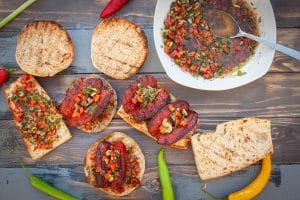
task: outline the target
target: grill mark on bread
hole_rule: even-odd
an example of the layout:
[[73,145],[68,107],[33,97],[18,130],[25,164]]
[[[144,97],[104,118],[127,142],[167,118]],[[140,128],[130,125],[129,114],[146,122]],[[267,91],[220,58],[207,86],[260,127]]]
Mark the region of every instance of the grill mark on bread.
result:
[[[110,57],[111,56],[108,56],[101,54],[98,56],[102,56],[116,62],[118,62],[124,65],[127,65],[134,68],[138,68],[138,66],[135,66],[130,64],[126,62],[121,61]],[[120,68],[116,69],[118,70],[122,69]]]
[[[114,42],[112,46],[107,49],[110,51],[119,43],[117,42],[121,42],[120,39],[122,35],[126,33],[126,31],[130,28],[128,27],[121,33],[120,33],[118,38],[112,41]],[[100,48],[99,50],[101,50]]]

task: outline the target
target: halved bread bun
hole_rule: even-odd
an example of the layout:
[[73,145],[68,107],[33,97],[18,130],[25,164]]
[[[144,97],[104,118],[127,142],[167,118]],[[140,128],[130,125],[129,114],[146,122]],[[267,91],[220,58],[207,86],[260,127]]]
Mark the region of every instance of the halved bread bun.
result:
[[[101,79],[103,83],[104,88],[110,90],[112,94],[111,99],[110,97],[110,102],[106,107],[106,108],[103,113],[105,113],[107,117],[105,120],[102,120],[103,115],[102,114],[97,118],[96,123],[91,123],[91,129],[87,129],[86,130],[85,125],[77,126],[77,128],[85,132],[90,133],[97,133],[102,131],[110,124],[112,120],[115,115],[117,107],[117,95],[115,91],[107,80],[100,76],[100,75],[93,74],[85,77],[84,79],[95,78]],[[75,80],[67,90],[67,91],[72,89],[74,87],[75,83],[78,80]]]
[[[127,149],[132,147],[132,151],[135,156],[136,156],[138,161],[139,161],[140,172],[137,174],[137,178],[142,182],[143,174],[144,176],[145,166],[145,160],[144,155],[142,151],[139,146],[132,138],[125,134],[120,132],[113,132],[99,139],[94,143],[91,146],[88,150],[85,157],[84,162],[84,169],[87,180],[91,185],[94,185],[95,181],[95,177],[92,170],[90,157],[96,150],[98,144],[103,141],[106,141],[111,143],[120,141],[124,143]],[[135,187],[129,188],[126,184],[125,186],[125,191],[121,193],[117,193],[108,188],[109,189],[100,188],[96,188],[99,190],[108,194],[116,196],[123,196],[127,195],[136,189],[139,185]]]
[[[50,149],[35,149],[35,147],[30,143],[29,139],[26,138],[22,136],[22,137],[23,142],[25,146],[25,147],[30,155],[34,160],[42,157],[65,142],[69,140],[72,136],[64,122],[61,115],[58,112],[54,106],[56,114],[55,116],[59,119],[59,129],[57,130],[57,134],[59,138],[53,142],[53,147]],[[22,84],[21,82],[23,75],[9,85],[5,90],[6,98],[13,117],[15,122],[18,129],[21,134],[22,135],[22,123],[18,122],[17,119],[16,106],[14,102],[11,99],[14,90],[16,86],[21,86]],[[50,100],[50,98],[46,92],[34,78],[33,76],[30,76],[30,79],[35,82],[35,87],[42,96],[49,100]]]
[[[147,124],[146,126],[146,121],[139,122],[135,121],[131,115],[125,112],[125,111],[122,105],[117,112],[117,113],[123,120],[136,129],[141,132],[150,137],[156,141],[157,141],[157,138],[153,137],[148,131]],[[185,137],[170,145],[170,147],[172,147],[180,149],[188,149],[189,142],[191,141],[191,137],[193,134],[198,124],[197,122],[197,124],[192,131],[190,131]],[[176,100],[176,99],[172,94],[171,96],[171,102],[175,102]]]
[[43,77],[48,76],[53,76],[57,73],[69,67],[73,61],[74,55],[74,47],[71,39],[67,31],[59,24],[53,21],[47,20],[40,20],[27,24],[21,31],[18,40],[16,48],[16,55],[15,53],[16,60],[21,69],[30,74]]
[[91,56],[94,67],[109,76],[116,79],[126,79],[134,75],[140,68],[144,64],[148,52],[148,48],[147,39],[145,34],[143,30],[135,24],[127,20],[119,18],[110,18],[104,20],[96,27],[92,37],[91,46]]
[[245,118],[223,123],[218,125],[215,133],[209,133],[195,134],[192,138],[191,142],[195,161],[200,178],[203,180],[211,179],[221,177],[244,168],[261,160],[266,156],[273,153],[273,148],[271,134],[271,125],[269,120],[254,118]]

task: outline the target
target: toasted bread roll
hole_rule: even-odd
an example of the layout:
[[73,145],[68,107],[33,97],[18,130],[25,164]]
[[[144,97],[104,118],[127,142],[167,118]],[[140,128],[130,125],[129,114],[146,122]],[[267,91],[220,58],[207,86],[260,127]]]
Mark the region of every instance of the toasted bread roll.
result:
[[30,74],[43,77],[48,76],[53,76],[57,73],[69,67],[73,61],[74,55],[74,47],[71,39],[69,35],[65,29],[59,24],[53,21],[45,20],[39,20],[26,25],[21,31],[18,40],[16,48],[16,55],[15,53],[16,60],[21,69]]
[[245,118],[227,122],[218,125],[215,133],[208,133],[196,134],[192,136],[191,140],[195,161],[200,178],[203,180],[211,179],[220,177],[242,169],[262,159],[269,154],[273,154],[273,148],[271,134],[271,125],[269,120],[254,118]]
[[110,18],[102,21],[95,29],[92,37],[91,46],[91,56],[94,67],[109,76],[116,79],[126,79],[134,75],[138,71],[145,61],[148,52],[148,48],[147,39],[143,30],[135,24],[127,20],[119,18]]

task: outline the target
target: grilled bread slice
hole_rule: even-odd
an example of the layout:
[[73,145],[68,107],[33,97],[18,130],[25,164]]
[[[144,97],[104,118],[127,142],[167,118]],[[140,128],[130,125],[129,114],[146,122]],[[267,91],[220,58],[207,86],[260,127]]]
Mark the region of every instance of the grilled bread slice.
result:
[[145,34],[143,30],[135,24],[127,20],[119,18],[110,18],[102,21],[95,29],[92,37],[91,46],[91,56],[94,67],[110,77],[117,79],[126,79],[134,75],[138,71],[145,61],[148,52],[148,48],[147,39]]
[[[16,80],[8,86],[5,90],[6,97],[8,102],[8,104],[17,127],[21,134],[25,147],[30,155],[34,160],[42,157],[60,145],[69,140],[72,136],[64,122],[61,115],[56,110],[55,106],[46,92],[39,84],[34,78],[33,76],[27,75],[23,75]],[[24,127],[30,122],[24,124],[24,121],[20,121],[18,114],[19,114],[18,107],[13,99],[18,97],[14,96],[17,87],[21,88],[23,84],[22,79],[26,77],[30,81],[34,82],[34,86],[31,91],[35,91],[44,98],[43,101],[46,99],[51,102],[49,107],[52,111],[51,112],[51,120],[53,121],[58,120],[59,127],[56,132],[57,138],[53,142],[51,148],[42,149],[44,148],[39,148],[32,142],[32,138],[26,136],[23,131]],[[19,95],[29,95],[26,91],[25,93],[19,93]],[[42,136],[43,133],[37,134],[36,135],[37,131],[33,134],[35,135]],[[43,107],[39,107],[40,111],[44,113]],[[33,128],[37,130],[35,124]],[[45,137],[47,138],[48,137],[47,133]],[[50,124],[46,124],[47,127]],[[39,117],[38,115],[34,117]],[[31,102],[27,103],[30,104]]]
[[259,161],[269,154],[273,154],[273,148],[271,134],[271,125],[269,120],[254,118],[245,118],[223,123],[218,125],[215,133],[211,132],[209,133],[195,134],[191,139],[192,147],[195,161],[200,178],[203,180],[211,179],[220,177],[242,169]]
[[26,25],[21,31],[17,43],[15,56],[18,64],[24,71],[35,76],[39,76],[43,77],[48,76],[53,76],[57,73],[69,67],[73,61],[74,55],[74,47],[71,39],[69,35],[65,29],[59,24],[53,21],[45,20],[39,20]]
[[[117,113],[123,120],[136,129],[141,132],[150,137],[156,141],[158,140],[148,132],[147,124],[146,126],[146,121],[136,122],[130,114],[126,113],[122,105],[121,106],[117,112]],[[189,142],[191,141],[191,137],[193,134],[197,126],[198,125],[196,125],[193,130],[192,130],[184,137],[171,145],[170,146],[174,148],[181,149],[188,149]],[[172,94],[171,96],[171,102],[175,102],[176,100],[176,99]]]
[[[142,180],[145,170],[145,160],[144,155],[138,144],[132,138],[125,134],[120,132],[113,132],[99,139],[94,143],[91,146],[87,152],[84,161],[84,167],[85,175],[87,179],[88,183],[89,183],[94,186],[96,181],[96,179],[93,170],[93,166],[91,158],[93,154],[95,154],[97,147],[100,142],[105,141],[112,143],[120,141],[124,143],[128,151],[130,148],[130,152],[138,159],[139,165],[140,170],[136,176],[139,180],[141,184]],[[108,194],[116,196],[123,196],[127,195],[135,190],[139,185],[138,185],[134,187],[129,187],[126,183],[124,192],[120,193],[114,192],[112,189],[108,188],[96,188],[99,190]]]

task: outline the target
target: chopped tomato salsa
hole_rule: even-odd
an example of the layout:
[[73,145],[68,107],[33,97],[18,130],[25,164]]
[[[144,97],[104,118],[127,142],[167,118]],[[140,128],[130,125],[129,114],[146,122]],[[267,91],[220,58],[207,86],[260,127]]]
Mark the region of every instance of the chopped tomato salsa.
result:
[[[109,120],[109,117],[110,113],[115,106],[114,104],[115,104],[114,96],[112,95],[110,100],[108,104],[102,114],[100,114],[100,116],[90,122],[87,122],[84,126],[85,129],[88,130],[92,130],[94,126],[95,127],[96,127],[103,122]],[[113,94],[113,91],[110,92]]]
[[29,75],[24,75],[22,78],[21,85],[18,85],[14,88],[13,93],[10,99],[14,104],[14,115],[17,122],[21,125],[23,137],[25,138],[33,145],[35,149],[49,149],[53,148],[53,142],[58,139],[57,131],[60,127],[60,123],[61,117],[57,112],[54,103],[50,100],[43,96],[39,90],[35,86],[35,82],[31,79]]
[[153,102],[156,97],[158,94],[160,90],[157,88],[153,88],[150,86],[145,87],[141,84],[139,82],[138,86],[138,90],[136,90],[135,94],[131,101],[132,101],[133,104],[135,104],[139,103],[140,106],[144,108],[145,107],[149,104],[147,103]]
[[243,0],[232,1],[224,0],[177,0],[172,3],[169,11],[164,21],[165,28],[162,31],[165,53],[169,55],[182,70],[190,73],[194,76],[201,76],[206,79],[227,75],[241,67],[254,52],[257,43],[251,39],[245,38],[216,38],[211,31],[207,20],[204,14],[207,9],[214,9],[226,11],[234,17],[240,26],[242,30],[258,36],[258,31],[256,15],[247,3]]
[[85,112],[89,114],[93,114],[95,110],[100,99],[100,92],[101,92],[98,88],[89,86],[85,86],[87,87],[83,87],[81,91],[79,92],[75,98],[75,104],[74,108],[75,108],[73,112],[72,117],[73,118],[79,117]]

